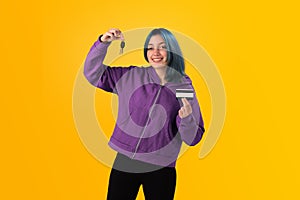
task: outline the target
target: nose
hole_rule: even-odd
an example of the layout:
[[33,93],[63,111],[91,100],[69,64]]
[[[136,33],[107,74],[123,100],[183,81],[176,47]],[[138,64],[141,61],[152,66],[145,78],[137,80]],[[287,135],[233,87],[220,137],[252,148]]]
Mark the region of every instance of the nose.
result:
[[160,53],[159,49],[158,48],[154,48],[154,50],[153,54],[155,55],[159,55]]

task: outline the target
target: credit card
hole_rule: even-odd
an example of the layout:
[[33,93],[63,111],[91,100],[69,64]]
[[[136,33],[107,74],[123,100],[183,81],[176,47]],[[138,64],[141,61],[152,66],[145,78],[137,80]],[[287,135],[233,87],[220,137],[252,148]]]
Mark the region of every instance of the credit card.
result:
[[192,89],[176,89],[176,98],[183,98],[190,99],[190,100],[194,98],[194,90]]

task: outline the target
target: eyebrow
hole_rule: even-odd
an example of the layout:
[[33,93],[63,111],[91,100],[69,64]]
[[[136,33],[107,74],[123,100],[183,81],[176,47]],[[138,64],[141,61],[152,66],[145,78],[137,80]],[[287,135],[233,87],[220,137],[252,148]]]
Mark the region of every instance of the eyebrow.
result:
[[[157,45],[163,44],[166,42],[161,42]],[[154,45],[151,43],[147,44],[150,45]]]

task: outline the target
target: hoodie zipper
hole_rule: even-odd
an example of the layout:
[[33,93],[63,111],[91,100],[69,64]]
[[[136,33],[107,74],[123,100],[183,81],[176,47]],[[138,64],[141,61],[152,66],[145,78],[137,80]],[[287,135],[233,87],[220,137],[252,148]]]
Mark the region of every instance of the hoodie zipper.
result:
[[142,136],[144,136],[147,125],[149,123],[150,117],[152,113],[154,105],[155,105],[160,94],[161,90],[163,86],[161,85],[156,95],[154,102],[151,107],[149,113],[147,121],[142,133],[137,144],[134,152],[132,156],[132,160],[134,158],[136,154],[142,138],[144,137]]

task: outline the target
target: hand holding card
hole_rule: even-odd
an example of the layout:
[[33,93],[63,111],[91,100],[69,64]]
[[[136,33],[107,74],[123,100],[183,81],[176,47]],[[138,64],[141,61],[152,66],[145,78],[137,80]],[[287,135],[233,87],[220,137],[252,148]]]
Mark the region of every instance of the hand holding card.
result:
[[186,98],[181,98],[183,105],[178,112],[178,114],[180,118],[184,118],[191,114],[192,112],[192,108],[189,102]]

